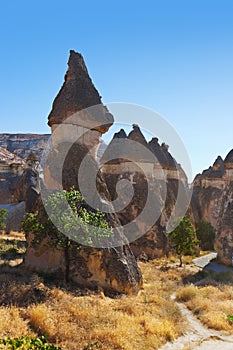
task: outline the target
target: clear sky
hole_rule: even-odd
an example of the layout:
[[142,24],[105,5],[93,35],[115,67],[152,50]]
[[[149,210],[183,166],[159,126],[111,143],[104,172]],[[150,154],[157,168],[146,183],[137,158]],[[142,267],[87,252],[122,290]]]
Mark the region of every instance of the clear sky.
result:
[[47,0],[33,1],[1,0],[0,5],[1,16],[0,27],[0,98],[1,132],[27,132],[48,133],[47,118],[53,100],[61,86],[67,66],[69,50],[73,49],[83,54],[90,74],[105,103],[112,102],[125,102],[138,104],[156,111],[165,118],[176,130],[184,142],[190,157],[194,174],[208,167],[219,154],[224,158],[233,145],[233,0],[157,0],[151,1],[125,0],[111,1]]

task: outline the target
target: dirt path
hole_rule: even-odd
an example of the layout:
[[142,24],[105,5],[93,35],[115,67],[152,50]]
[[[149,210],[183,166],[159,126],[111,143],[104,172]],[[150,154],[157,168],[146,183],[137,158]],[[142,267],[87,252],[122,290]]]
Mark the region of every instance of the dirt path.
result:
[[206,255],[198,258],[193,259],[193,262],[197,267],[202,268],[205,270],[212,270],[216,272],[218,272],[231,271],[233,274],[233,267],[230,267],[219,264],[218,264],[213,260],[217,257],[217,253],[213,252],[211,253]]
[[[176,303],[180,309],[182,314],[187,320],[189,323],[189,329],[185,335],[177,339],[171,343],[170,342],[161,347],[160,350],[189,350],[193,349],[198,350],[233,350],[233,335],[227,336],[220,332],[213,330],[208,329],[202,325],[184,305],[180,303]],[[175,297],[173,294],[172,298],[174,301]]]

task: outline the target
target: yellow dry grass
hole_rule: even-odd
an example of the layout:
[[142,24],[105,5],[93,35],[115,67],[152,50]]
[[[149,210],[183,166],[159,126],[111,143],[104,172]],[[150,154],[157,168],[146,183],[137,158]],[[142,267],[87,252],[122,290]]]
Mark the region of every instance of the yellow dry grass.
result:
[[185,303],[188,308],[200,319],[200,321],[208,327],[218,330],[225,331],[229,333],[233,333],[233,323],[228,320],[227,315],[233,315],[233,286],[228,284],[224,285],[223,283],[214,286],[210,285],[197,287],[193,285],[181,288],[177,291],[176,296],[177,301]]
[[14,306],[10,306],[12,307],[0,307],[0,332],[1,338],[13,337],[17,337],[19,335],[26,335],[33,336],[34,334],[30,329],[27,322],[23,321],[23,320],[20,314],[20,310],[16,307]]
[[7,337],[17,337],[23,335],[48,335],[48,340],[65,350],[87,350],[91,349],[116,350],[135,350],[140,349],[155,350],[164,343],[180,336],[185,329],[186,324],[174,302],[170,300],[170,296],[175,290],[187,272],[174,268],[169,268],[166,272],[160,269],[161,264],[155,261],[147,263],[139,263],[144,277],[144,287],[137,296],[122,296],[114,299],[107,297],[102,293],[98,295],[89,293],[84,296],[79,296],[75,291],[71,292],[60,288],[48,286],[34,276],[29,282],[12,279],[7,275],[1,276],[0,293],[0,304],[3,305],[8,300],[7,306],[2,306],[0,310],[0,338]]

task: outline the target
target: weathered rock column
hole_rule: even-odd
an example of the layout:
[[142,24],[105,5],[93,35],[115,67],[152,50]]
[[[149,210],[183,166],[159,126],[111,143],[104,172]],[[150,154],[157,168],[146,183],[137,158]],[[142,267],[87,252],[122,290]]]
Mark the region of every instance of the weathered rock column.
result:
[[106,132],[113,123],[113,117],[108,111],[106,107],[102,104],[100,95],[94,86],[88,74],[82,55],[73,51],[70,51],[70,57],[68,63],[68,69],[66,74],[64,83],[62,87],[54,101],[48,123],[52,131],[53,147],[56,148],[58,144],[67,142],[72,143],[78,142],[85,145],[89,149],[95,159],[101,135]]
[[[89,76],[82,56],[78,53],[71,51],[64,83],[53,104],[52,110],[49,116],[49,124],[52,130],[52,151],[50,152],[48,165],[45,172],[47,179],[45,179],[46,186],[52,189],[61,188],[68,189],[74,186],[79,190],[79,168],[84,157],[88,154],[91,167],[97,173],[96,182],[98,190],[101,194],[101,198],[107,203],[110,198],[106,185],[98,170],[98,165],[95,160],[100,137],[113,123],[113,117],[102,103],[101,99]],[[83,247],[78,250],[75,241],[71,246],[65,258],[62,251],[49,248],[44,239],[37,251],[31,247],[30,253],[31,257],[27,254],[27,264],[28,268],[39,271],[58,273],[64,274],[64,266],[68,260],[69,269],[68,273],[69,279],[85,287],[100,287],[122,293],[132,294],[138,292],[142,283],[142,277],[134,256],[127,244],[115,248],[110,246],[106,248]],[[106,219],[112,227],[118,227],[120,224],[115,213],[106,213]],[[120,242],[126,242],[123,233],[118,231]],[[62,181],[56,174],[62,170]],[[52,256],[56,257],[53,264]],[[43,261],[48,261],[48,267]],[[93,198],[98,194],[93,193]]]

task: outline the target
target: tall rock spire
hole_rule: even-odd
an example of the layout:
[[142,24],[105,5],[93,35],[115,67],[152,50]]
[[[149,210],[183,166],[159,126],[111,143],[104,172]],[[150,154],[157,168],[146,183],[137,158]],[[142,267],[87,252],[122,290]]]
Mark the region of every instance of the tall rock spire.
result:
[[72,116],[78,112],[89,107],[99,105],[99,107],[94,109],[94,112],[89,115],[85,115],[82,120],[80,116],[76,115],[76,117],[72,118],[72,123],[78,125],[86,127],[90,126],[90,120],[94,123],[99,124],[103,121],[103,129],[98,124],[96,128],[102,133],[108,130],[108,128],[113,124],[113,117],[102,103],[101,98],[90,77],[83,58],[81,54],[71,50],[68,62],[68,69],[65,76],[65,80],[60,90],[53,103],[52,109],[48,118],[48,124],[51,126],[63,123],[67,118]]

